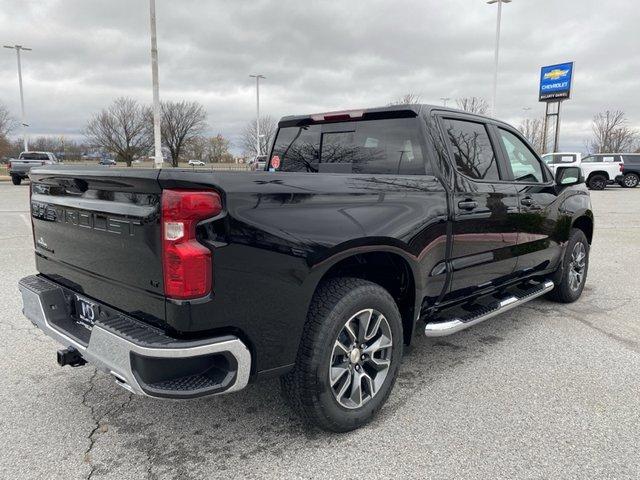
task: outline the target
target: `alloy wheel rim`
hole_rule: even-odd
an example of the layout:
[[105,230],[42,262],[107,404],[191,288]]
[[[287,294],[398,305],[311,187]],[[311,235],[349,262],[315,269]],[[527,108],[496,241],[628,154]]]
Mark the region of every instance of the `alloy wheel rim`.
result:
[[586,246],[581,242],[577,242],[574,246],[571,257],[569,272],[569,286],[574,291],[578,290],[584,280],[584,276],[586,264]]
[[634,175],[630,175],[626,177],[625,176],[624,182],[626,187],[634,187],[637,185],[638,181],[637,177],[633,176]]
[[364,309],[350,317],[339,332],[334,344],[330,360],[329,371],[329,383],[333,396],[342,407],[350,409],[360,408],[377,395],[384,383],[390,369],[393,343],[392,333],[388,321],[384,315],[375,309]]

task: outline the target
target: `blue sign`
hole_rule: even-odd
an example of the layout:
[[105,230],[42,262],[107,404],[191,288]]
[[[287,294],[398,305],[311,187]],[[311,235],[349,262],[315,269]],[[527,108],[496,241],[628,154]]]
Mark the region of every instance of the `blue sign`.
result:
[[559,101],[570,98],[574,65],[573,61],[566,63],[542,67],[540,77],[539,101],[548,102]]

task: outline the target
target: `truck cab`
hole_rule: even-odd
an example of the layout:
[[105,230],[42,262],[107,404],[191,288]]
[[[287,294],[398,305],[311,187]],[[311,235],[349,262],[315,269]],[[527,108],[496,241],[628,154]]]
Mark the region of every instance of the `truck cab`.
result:
[[579,152],[557,152],[555,153],[549,153],[542,155],[541,159],[547,166],[554,175],[559,165],[560,166],[575,166],[579,167],[582,161],[582,154]]

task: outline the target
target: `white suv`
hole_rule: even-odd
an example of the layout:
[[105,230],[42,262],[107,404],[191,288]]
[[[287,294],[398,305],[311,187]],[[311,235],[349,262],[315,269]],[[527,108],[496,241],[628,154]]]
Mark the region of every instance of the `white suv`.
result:
[[594,154],[583,158],[580,167],[588,187],[593,190],[603,190],[609,184],[615,183],[616,177],[620,176],[624,169],[622,157],[620,154],[608,154]]

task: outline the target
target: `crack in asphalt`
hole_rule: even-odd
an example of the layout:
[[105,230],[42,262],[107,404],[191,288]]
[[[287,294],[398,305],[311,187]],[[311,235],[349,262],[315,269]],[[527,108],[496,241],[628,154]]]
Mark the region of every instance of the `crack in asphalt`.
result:
[[88,435],[89,445],[84,454],[84,462],[90,464],[90,472],[86,478],[91,479],[95,471],[95,466],[91,462],[90,454],[95,444],[94,434],[99,427],[98,421],[95,417],[95,410],[94,406],[87,403],[87,398],[95,386],[94,382],[97,375],[97,369],[94,368],[89,381],[89,388],[84,392],[81,403],[90,410],[91,417],[95,423],[94,427]]
[[95,387],[95,382],[98,371],[95,367],[89,380],[89,386],[83,395],[81,403],[89,409],[91,417],[94,423],[94,426],[88,435],[89,445],[84,454],[84,462],[90,465],[90,470],[86,478],[88,480],[92,479],[98,467],[92,461],[91,454],[94,448],[98,438],[96,435],[106,424],[102,421],[109,416],[122,410],[133,400],[133,393],[128,393],[127,398],[124,402],[106,410],[103,415],[97,416],[95,404],[88,404],[88,397]]

